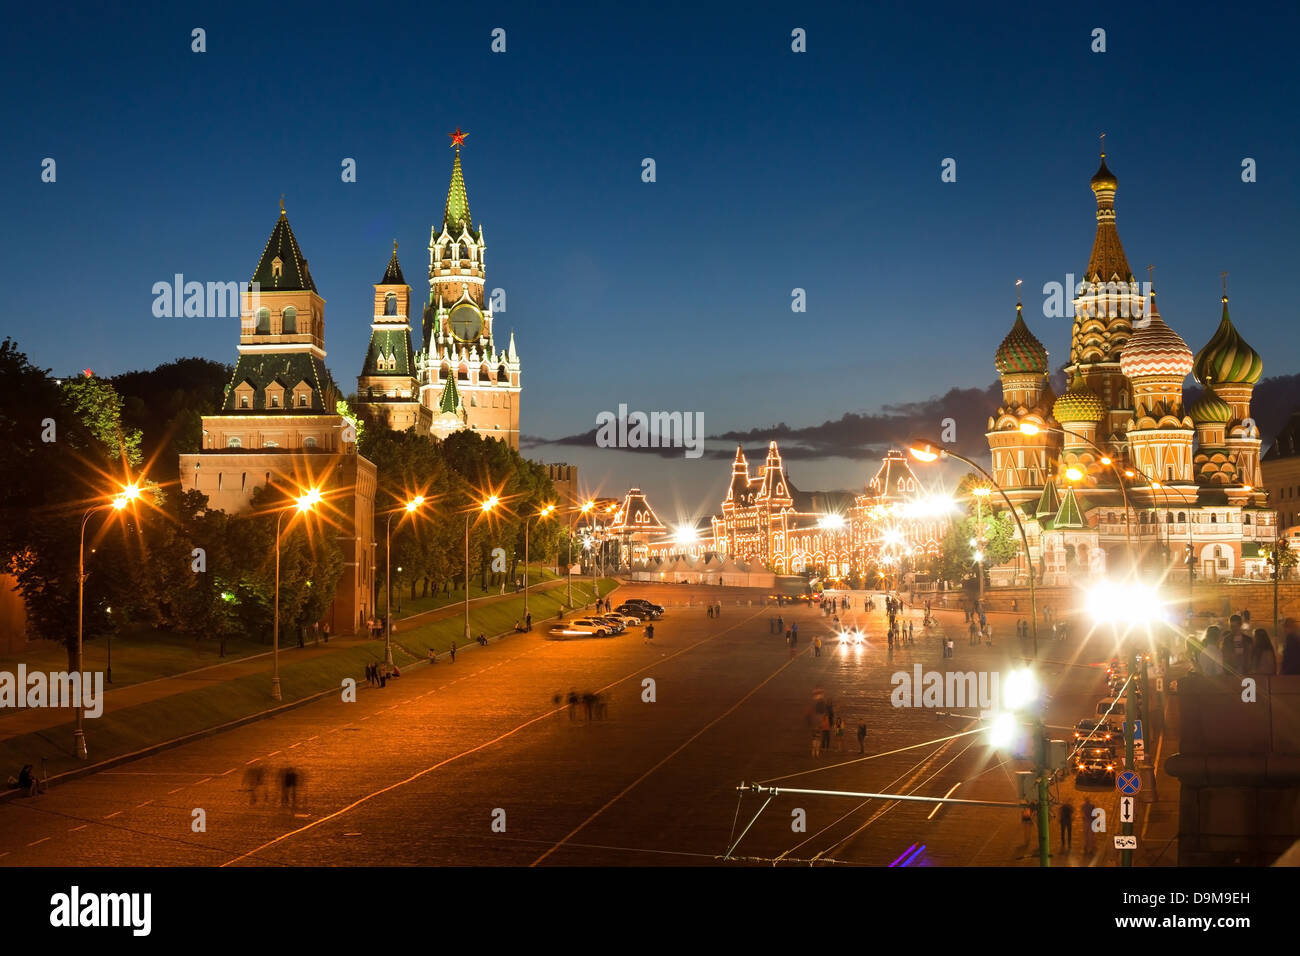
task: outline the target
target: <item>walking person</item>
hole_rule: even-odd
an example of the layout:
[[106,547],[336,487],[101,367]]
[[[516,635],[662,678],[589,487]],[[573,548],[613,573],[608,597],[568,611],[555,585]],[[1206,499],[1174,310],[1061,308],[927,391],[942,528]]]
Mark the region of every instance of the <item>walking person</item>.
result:
[[820,657],[822,643],[820,637],[814,639],[813,645],[814,649],[814,657]]
[[822,750],[829,752],[830,748],[831,729],[831,723],[829,715],[823,714],[820,721],[821,741],[821,746]]
[[1083,832],[1085,853],[1091,856],[1095,851],[1095,835],[1092,828],[1092,822],[1096,808],[1088,796],[1082,805],[1081,810],[1082,815],[1081,824]]
[[843,718],[836,716],[834,726],[835,748],[837,752],[843,752],[844,746],[843,737],[844,733]]
[[1074,809],[1072,803],[1067,800],[1061,804],[1059,814],[1059,821],[1061,837],[1061,849],[1068,852],[1072,847],[1072,824]]
[[821,754],[821,736],[818,732],[814,732],[812,736],[812,756],[815,758],[819,758]]
[[865,754],[865,740],[867,732],[867,728],[865,722],[859,722],[857,729],[857,737],[859,745],[859,750],[860,754]]
[[453,640],[450,645],[450,650],[451,662],[454,663],[455,662],[457,647],[456,642]]
[[1263,628],[1258,628],[1255,632],[1251,658],[1251,672],[1258,675],[1271,676],[1277,674],[1277,662],[1276,655],[1267,631]]

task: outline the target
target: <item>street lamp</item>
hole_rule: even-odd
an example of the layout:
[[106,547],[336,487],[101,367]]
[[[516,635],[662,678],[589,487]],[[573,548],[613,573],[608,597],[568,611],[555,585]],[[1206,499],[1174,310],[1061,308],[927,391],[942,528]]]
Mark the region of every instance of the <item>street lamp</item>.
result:
[[[464,553],[465,557],[464,629],[464,636],[467,643],[471,639],[470,620],[470,601],[469,597],[470,585],[469,541],[470,519],[476,512],[472,509],[466,512],[465,519]],[[499,502],[497,495],[491,495],[479,504],[478,514],[490,514]]]
[[425,498],[418,495],[408,500],[403,506],[389,510],[386,525],[386,592],[385,659],[387,665],[392,666],[393,662],[391,647],[392,619],[392,592],[391,537],[392,519],[395,514],[412,514],[425,503]]
[[524,613],[526,618],[529,611],[528,599],[529,591],[529,527],[533,517],[545,518],[551,515],[555,510],[555,504],[549,504],[533,515],[527,516],[525,520],[525,551],[524,582]]
[[572,513],[575,520],[570,522],[568,548],[567,589],[567,604],[569,608],[573,609],[572,584],[572,541],[578,512],[584,515],[590,512],[595,505],[594,500],[588,500],[582,504],[581,508]]
[[[1028,717],[1032,725],[1038,813],[1039,861],[1041,867],[1051,867],[1049,814],[1050,808],[1049,790],[1050,768],[1054,746],[1048,739],[1042,716],[1042,693],[1035,674],[1028,668],[1020,668],[1007,675],[1001,702],[1008,710],[993,714],[990,729],[989,742],[994,748],[1011,750],[1017,757],[1026,755],[1021,747],[1016,746],[1022,719]],[[1091,825],[1091,821],[1085,821],[1085,825]]]
[[932,463],[944,457],[950,457],[962,462],[975,470],[986,479],[991,487],[996,489],[1006,504],[1017,526],[1026,556],[1029,574],[1029,588],[1031,607],[1031,633],[1035,658],[1038,653],[1035,573],[1026,533],[1017,508],[1012,503],[1001,486],[977,463],[955,452],[939,443],[922,440],[909,441],[909,454],[918,461],[925,463]]
[[[79,535],[78,587],[77,661],[76,668],[78,675],[83,671],[84,584],[87,577],[84,561],[84,544],[85,530],[91,515],[98,511],[110,509],[120,512],[132,501],[139,498],[140,491],[137,483],[127,483],[109,503],[94,506],[86,511],[81,522]],[[84,730],[84,703],[79,700],[74,735],[76,757],[82,760],[88,759]],[[111,629],[108,638],[108,663],[106,667],[106,679],[111,684]]]
[[279,631],[280,563],[280,544],[281,522],[286,513],[308,513],[323,499],[318,488],[311,488],[296,499],[294,504],[280,509],[277,518],[275,548],[276,557],[275,568],[275,596],[273,630],[273,660],[272,699],[279,701],[282,697],[278,665]]

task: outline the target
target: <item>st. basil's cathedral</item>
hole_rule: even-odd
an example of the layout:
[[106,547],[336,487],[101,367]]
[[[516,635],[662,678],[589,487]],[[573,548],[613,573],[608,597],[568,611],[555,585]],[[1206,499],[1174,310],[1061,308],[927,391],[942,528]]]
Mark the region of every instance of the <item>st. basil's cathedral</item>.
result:
[[[1262,359],[1244,340],[1230,319],[1225,285],[1219,328],[1196,355],[1157,310],[1154,289],[1145,301],[1119,240],[1114,202],[1118,183],[1103,154],[1100,167],[1089,183],[1097,203],[1095,237],[1087,269],[1075,300],[1066,392],[1053,395],[1047,351],[1025,324],[1020,304],[1014,324],[994,355],[1003,390],[1002,405],[987,424],[994,478],[1027,517],[1026,530],[1039,584],[1062,585],[1124,566],[1123,554],[1144,553],[1148,564],[1182,568],[1190,564],[1200,579],[1252,576],[1264,571],[1264,552],[1277,537],[1277,512],[1268,508],[1260,473],[1260,436],[1250,412],[1251,393],[1262,376]],[[1025,583],[1028,572],[1021,561],[990,571],[998,583]],[[1203,390],[1194,403],[1184,404],[1183,382],[1190,372]]]

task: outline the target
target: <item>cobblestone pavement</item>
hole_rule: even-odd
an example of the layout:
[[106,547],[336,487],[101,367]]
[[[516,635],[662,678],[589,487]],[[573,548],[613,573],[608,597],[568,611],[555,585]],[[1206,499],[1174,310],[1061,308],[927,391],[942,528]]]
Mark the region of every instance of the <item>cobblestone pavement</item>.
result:
[[[716,588],[625,584],[618,597],[642,595],[672,605],[650,645],[637,628],[615,638],[550,643],[538,632],[466,649],[456,661],[411,667],[383,690],[360,686],[356,703],[332,699],[59,786],[41,796],[0,804],[0,865],[574,865],[715,864],[765,799],[736,793],[741,781],[807,788],[901,792],[1015,802],[1014,767],[1001,765],[975,734],[960,736],[974,721],[890,705],[891,673],[912,670],[1006,670],[1016,662],[1017,646],[971,647],[958,635],[954,661],[942,661],[938,631],[917,629],[917,646],[888,654],[881,613],[855,615],[869,636],[866,646],[840,648],[819,609],[734,604],[757,592],[726,591],[721,617],[709,618],[700,603],[721,593]],[[1033,865],[1017,810],[779,794],[758,817],[736,850],[736,856],[886,865],[916,845],[920,865]],[[1044,648],[1043,676],[1053,692],[1049,722],[1067,727],[1102,695],[1105,654],[1076,646]],[[845,718],[844,751],[811,757],[813,698],[819,689]],[[554,701],[570,690],[600,692],[606,707],[603,720]],[[778,614],[800,625],[799,653],[794,658],[768,620]],[[1115,792],[1101,787],[1091,791],[1119,832]],[[279,776],[289,766],[299,774],[295,797],[285,806]],[[1086,864],[1077,818],[1073,854],[1054,863]],[[960,612],[942,613],[939,631],[963,631]],[[1115,863],[1108,836],[1099,839],[1095,864]],[[866,759],[858,757],[855,727],[867,722]],[[1058,789],[1080,806],[1081,796],[1068,782]],[[794,832],[795,810],[806,812],[806,830]],[[819,634],[828,642],[818,657],[808,643]],[[193,829],[200,809],[207,830]]]

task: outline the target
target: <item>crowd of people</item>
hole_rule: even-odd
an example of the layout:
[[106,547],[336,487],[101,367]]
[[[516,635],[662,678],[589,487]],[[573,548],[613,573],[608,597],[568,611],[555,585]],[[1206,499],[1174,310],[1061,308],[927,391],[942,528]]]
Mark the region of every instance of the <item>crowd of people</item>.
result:
[[1202,638],[1192,643],[1190,650],[1198,672],[1205,676],[1236,676],[1245,675],[1264,676],[1300,674],[1300,632],[1295,618],[1288,617],[1282,622],[1282,646],[1280,656],[1266,628],[1252,626],[1249,609],[1231,616],[1225,629],[1216,623],[1208,626]]

